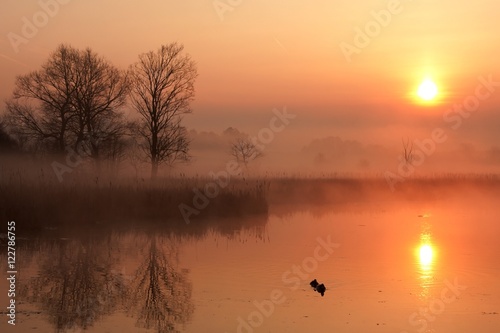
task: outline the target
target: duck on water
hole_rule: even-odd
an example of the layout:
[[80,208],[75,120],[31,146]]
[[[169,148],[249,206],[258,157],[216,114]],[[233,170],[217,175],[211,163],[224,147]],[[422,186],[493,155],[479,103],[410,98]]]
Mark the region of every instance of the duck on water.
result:
[[324,296],[325,290],[326,292],[326,288],[323,283],[319,284],[318,282],[315,278],[314,280],[310,282],[311,287],[313,287],[315,291],[316,291],[322,295],[320,296]]

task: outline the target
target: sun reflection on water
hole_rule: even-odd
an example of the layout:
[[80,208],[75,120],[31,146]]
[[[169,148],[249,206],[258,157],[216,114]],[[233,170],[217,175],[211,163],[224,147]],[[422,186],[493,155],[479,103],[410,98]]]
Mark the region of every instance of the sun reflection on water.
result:
[[429,270],[433,259],[433,250],[431,245],[429,244],[423,244],[425,245],[421,245],[419,253],[420,258],[420,262],[422,270]]
[[423,299],[427,299],[430,293],[430,289],[434,282],[436,255],[436,247],[433,243],[429,224],[425,223],[423,226],[422,231],[420,235],[420,244],[417,246],[416,253],[418,260],[418,271],[420,279],[420,288],[421,286],[420,297]]

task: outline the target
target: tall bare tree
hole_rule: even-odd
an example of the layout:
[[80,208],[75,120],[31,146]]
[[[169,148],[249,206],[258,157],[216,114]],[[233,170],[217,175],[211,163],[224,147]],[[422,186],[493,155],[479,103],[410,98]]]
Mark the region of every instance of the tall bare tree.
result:
[[71,101],[75,87],[74,83],[76,79],[76,66],[78,55],[77,50],[61,44],[40,70],[17,77],[12,99],[7,102],[7,121],[9,129],[23,145],[35,148],[46,148],[53,151],[63,152],[68,143],[69,124],[74,116]]
[[90,150],[89,154],[93,159],[98,160],[102,157],[103,153],[109,154],[113,152],[103,152],[102,150],[111,146],[116,142],[117,138],[124,133],[126,125],[121,114],[117,110],[125,104],[129,89],[129,83],[125,73],[119,70],[88,48],[78,53],[77,74],[77,79],[75,83],[75,90],[71,99],[76,115],[72,130],[75,136],[75,147],[85,141],[89,143]]
[[194,98],[195,91],[194,84],[197,74],[196,65],[189,55],[183,53],[183,46],[176,43],[161,46],[157,51],[152,51],[140,55],[138,62],[131,66],[132,88],[132,98],[133,104],[140,116],[140,121],[138,125],[138,134],[141,139],[141,147],[151,163],[151,177],[156,178],[158,167],[161,163],[172,163],[176,161],[188,159],[189,142],[186,129],[181,124],[183,115],[191,112],[190,103]]
[[102,150],[123,134],[125,127],[119,108],[125,104],[129,89],[126,73],[115,68],[111,63],[100,57],[90,49],[80,50],[61,44],[40,70],[18,77],[12,99],[7,102],[7,119],[11,132],[17,136],[20,141],[31,147],[41,148],[53,152],[62,152],[68,147],[77,148],[82,142],[86,143],[90,157],[97,160],[104,155]]

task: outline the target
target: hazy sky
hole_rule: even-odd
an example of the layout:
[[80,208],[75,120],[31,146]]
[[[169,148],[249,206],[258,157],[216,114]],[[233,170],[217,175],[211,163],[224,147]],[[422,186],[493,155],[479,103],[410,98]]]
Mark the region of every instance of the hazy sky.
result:
[[[341,0],[318,1],[276,0],[211,0],[189,1],[158,0],[140,1],[57,0],[35,1],[3,0],[0,4],[0,68],[2,75],[0,85],[0,97],[3,101],[10,96],[16,76],[37,69],[61,42],[80,48],[89,47],[121,68],[127,68],[140,53],[155,49],[164,43],[180,42],[197,63],[199,74],[196,84],[196,100],[193,105],[194,113],[186,117],[186,123],[191,129],[220,131],[230,126],[255,134],[270,122],[273,108],[285,108],[297,116],[279,136],[291,144],[303,146],[314,139],[335,136],[368,144],[400,145],[402,135],[420,139],[428,138],[436,127],[444,127],[449,138],[445,144],[458,146],[464,143],[486,148],[500,144],[500,83],[500,75],[499,2],[494,0],[460,1],[402,0],[369,0],[363,1]],[[477,109],[468,116],[449,113],[448,122],[442,118],[456,103],[475,102],[469,97],[475,96],[480,77],[492,81],[488,97],[480,100]],[[435,102],[425,104],[415,98],[417,87],[424,78],[431,78],[437,85],[439,93]],[[12,45],[12,33],[25,39],[23,43]],[[35,32],[26,27],[33,23],[39,26]],[[44,14],[44,6],[51,15]]]

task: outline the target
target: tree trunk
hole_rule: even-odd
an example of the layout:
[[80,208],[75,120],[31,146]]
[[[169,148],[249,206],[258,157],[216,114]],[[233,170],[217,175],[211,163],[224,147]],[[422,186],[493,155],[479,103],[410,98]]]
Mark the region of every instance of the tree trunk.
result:
[[158,168],[158,162],[156,161],[152,161],[151,174],[151,179],[155,179],[157,178]]

